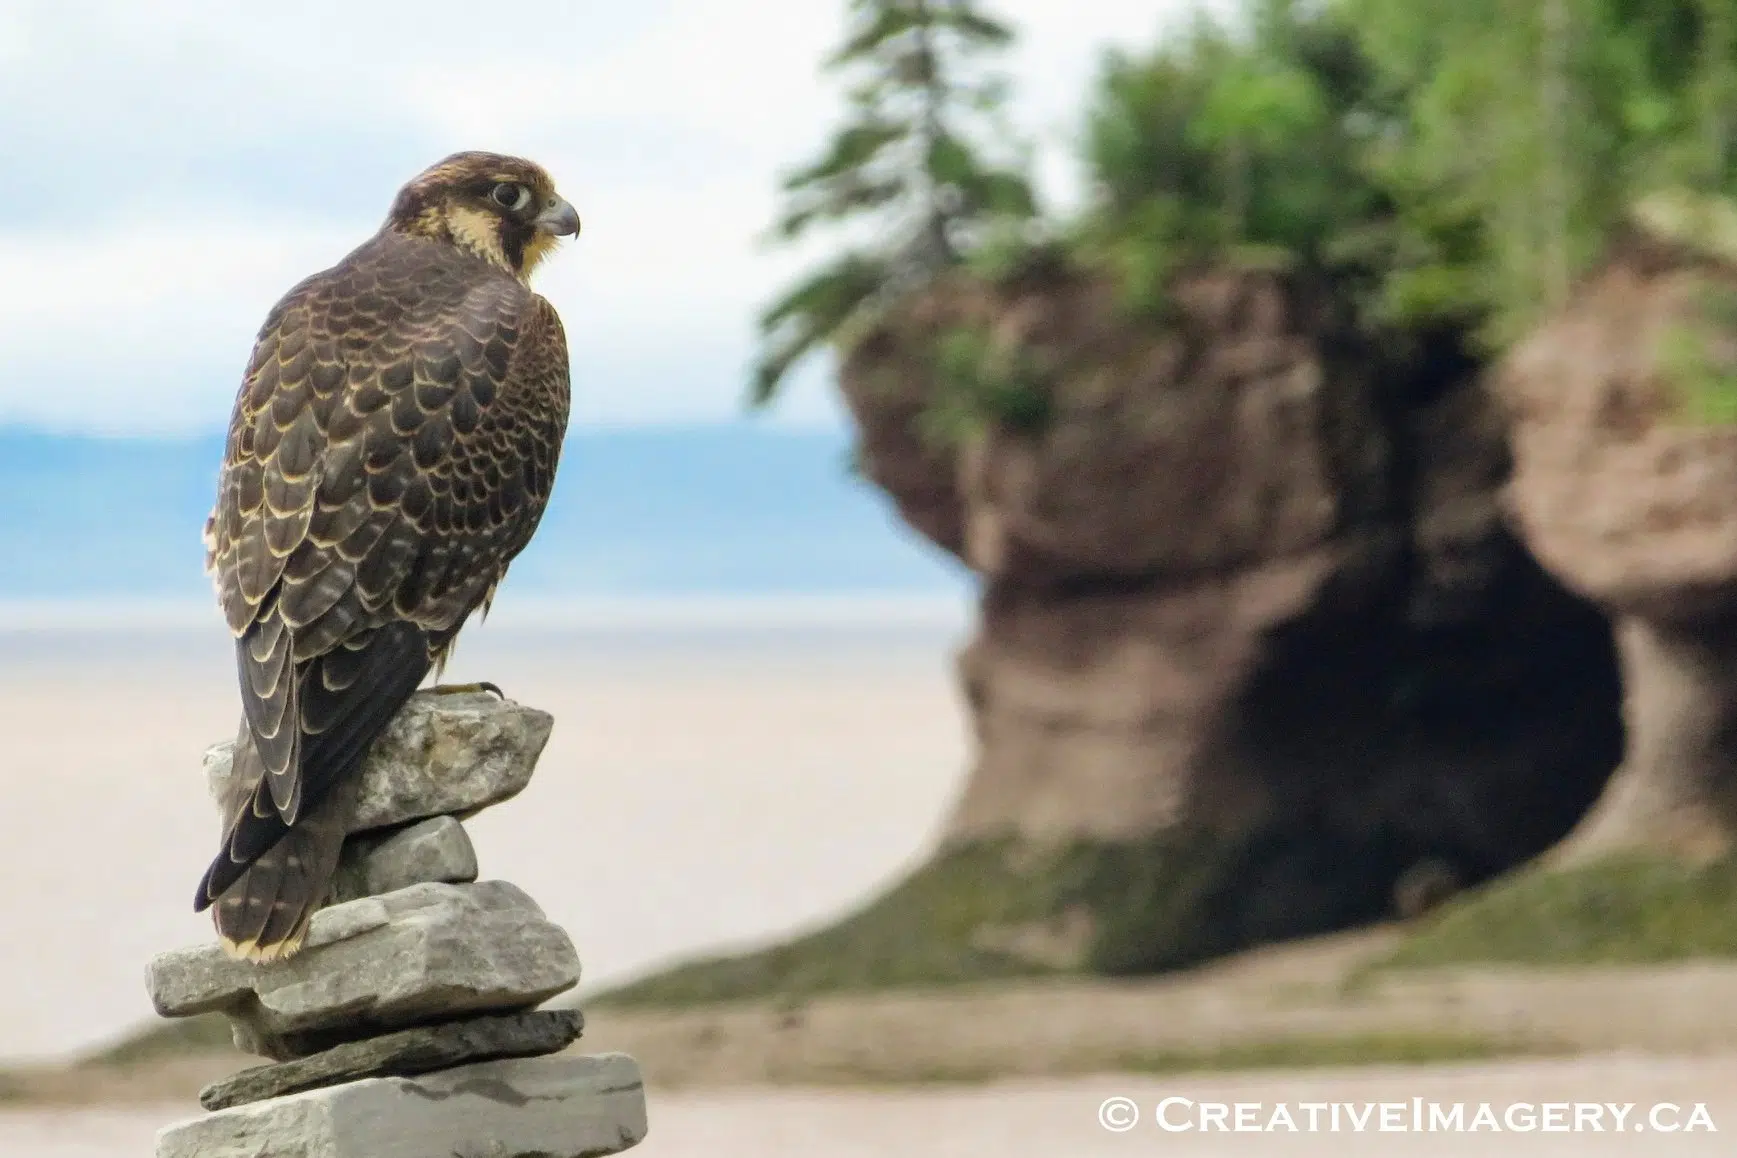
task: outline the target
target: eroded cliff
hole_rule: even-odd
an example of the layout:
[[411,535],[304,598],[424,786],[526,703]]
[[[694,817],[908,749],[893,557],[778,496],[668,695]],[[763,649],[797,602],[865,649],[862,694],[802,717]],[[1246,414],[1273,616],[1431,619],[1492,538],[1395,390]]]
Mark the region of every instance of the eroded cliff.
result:
[[619,996],[654,1001],[954,980],[1037,971],[1135,972],[1179,966],[1247,946],[1414,912],[1538,855],[1565,835],[1602,791],[1624,748],[1616,654],[1607,617],[1543,570],[1507,527],[1500,497],[1511,473],[1508,421],[1454,334],[1370,337],[1353,324],[1334,285],[1294,269],[1222,266],[1177,276],[1161,311],[1131,311],[1116,285],[1059,260],[1035,262],[1002,280],[957,276],[906,302],[854,342],[839,381],[860,433],[858,465],[912,527],[961,559],[982,579],[977,629],[957,661],[978,744],[937,857],[891,891],[828,930],[766,952],[677,970]]
[[[1361,336],[1321,281],[1285,270],[1216,268],[1178,277],[1162,318],[1132,318],[1107,282],[1053,263],[1001,283],[945,283],[868,334],[845,363],[840,384],[863,433],[862,465],[918,530],[961,556],[984,581],[978,631],[960,659],[979,751],[949,828],[950,848],[1003,839],[1038,848],[1102,845],[1149,897],[1086,904],[1094,927],[1076,919],[1080,962],[1127,969],[1175,964],[1257,941],[1340,926],[1427,901],[1413,892],[1420,870],[1446,886],[1476,882],[1549,848],[1599,794],[1622,749],[1615,659],[1606,619],[1544,572],[1504,525],[1499,497],[1510,473],[1506,421],[1451,334],[1384,345]],[[978,363],[962,376],[933,353],[961,335],[978,334]],[[976,397],[970,420],[939,431],[923,415],[960,408],[959,393]],[[1039,396],[1008,415],[1014,387]]]

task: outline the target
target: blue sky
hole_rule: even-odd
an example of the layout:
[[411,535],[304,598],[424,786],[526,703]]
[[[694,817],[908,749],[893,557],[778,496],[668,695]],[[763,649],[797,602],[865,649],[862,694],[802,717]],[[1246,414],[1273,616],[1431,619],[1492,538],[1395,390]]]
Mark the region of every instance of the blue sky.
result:
[[[842,31],[843,0],[518,0],[505,7],[447,0],[246,5],[206,0],[0,0],[0,269],[0,424],[102,434],[181,434],[221,428],[255,330],[272,302],[301,276],[332,263],[375,229],[398,185],[430,162],[462,147],[521,153],[544,163],[586,221],[583,238],[552,261],[537,283],[565,317],[574,365],[576,425],[636,426],[726,420],[737,411],[757,307],[809,254],[768,252],[757,240],[774,213],[777,175],[819,145],[839,106],[817,64]],[[1023,33],[1007,63],[1020,85],[1014,117],[1040,143],[1040,186],[1063,206],[1077,199],[1068,142],[1101,48],[1110,43],[1143,45],[1192,6],[1178,0],[1006,0],[996,5]],[[839,421],[821,366],[809,366],[776,421],[826,427]]]

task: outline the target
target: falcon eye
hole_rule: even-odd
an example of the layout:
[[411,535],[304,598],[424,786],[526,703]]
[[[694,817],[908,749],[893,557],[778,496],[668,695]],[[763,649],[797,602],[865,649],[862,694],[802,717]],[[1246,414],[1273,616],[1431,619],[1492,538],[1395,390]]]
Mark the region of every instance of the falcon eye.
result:
[[491,193],[491,198],[498,206],[513,211],[522,210],[531,199],[531,191],[522,184],[505,182],[495,185]]

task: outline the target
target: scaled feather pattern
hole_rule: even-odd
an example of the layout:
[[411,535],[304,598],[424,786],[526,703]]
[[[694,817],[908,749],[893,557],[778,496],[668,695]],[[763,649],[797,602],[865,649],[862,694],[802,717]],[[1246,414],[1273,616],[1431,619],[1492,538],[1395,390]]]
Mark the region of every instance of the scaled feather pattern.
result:
[[[295,951],[334,871],[353,781],[372,743],[447,650],[468,616],[486,603],[536,529],[552,490],[569,411],[569,366],[564,330],[555,309],[525,283],[555,233],[577,232],[577,219],[538,167],[517,158],[471,152],[450,157],[404,188],[382,230],[338,264],[299,283],[272,309],[259,334],[232,412],[216,504],[206,526],[207,565],[235,642],[243,712],[222,846],[199,888],[196,907],[211,905],[224,944],[238,955],[266,961]],[[512,210],[499,189],[527,191]]]

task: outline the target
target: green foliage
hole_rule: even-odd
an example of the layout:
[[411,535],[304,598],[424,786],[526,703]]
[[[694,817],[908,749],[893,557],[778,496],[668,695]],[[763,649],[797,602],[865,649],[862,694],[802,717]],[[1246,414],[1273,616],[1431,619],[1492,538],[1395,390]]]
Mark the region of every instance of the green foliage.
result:
[[978,328],[959,327],[942,334],[935,351],[936,391],[920,417],[920,434],[941,445],[957,445],[993,424],[1016,432],[1033,433],[1045,427],[1051,415],[1052,395],[1047,375],[1028,350],[1000,342]]
[[976,248],[968,255],[965,265],[970,272],[991,285],[1006,286],[1044,272],[1059,272],[1068,266],[1070,255],[1061,241],[1043,230],[1035,220],[1011,221],[997,223],[984,231]]
[[1342,269],[1374,268],[1387,258],[1381,231],[1389,214],[1386,195],[1361,167],[1363,145],[1380,110],[1371,94],[1371,71],[1358,52],[1353,32],[1334,16],[1279,0],[1262,0],[1249,29],[1235,32],[1203,19],[1188,34],[1141,56],[1118,50],[1106,55],[1086,119],[1083,154],[1096,195],[1091,211],[1075,230],[1082,257],[1114,276],[1130,314],[1158,321],[1166,317],[1165,286],[1177,268],[1239,252],[1274,254]]
[[1173,198],[1154,197],[1112,220],[1088,223],[1078,234],[1080,256],[1110,276],[1118,290],[1122,309],[1131,319],[1160,323],[1171,317],[1168,287],[1175,270],[1189,259],[1185,233],[1180,224],[1183,206]]
[[826,66],[848,78],[848,116],[817,160],[790,173],[781,184],[785,203],[772,232],[776,241],[795,242],[816,228],[861,225],[874,239],[800,282],[773,303],[760,318],[762,348],[747,401],[754,407],[767,406],[794,365],[816,349],[850,340],[868,312],[962,261],[1005,223],[1030,219],[1035,208],[1019,150],[1003,147],[1008,134],[997,116],[1007,94],[1004,80],[975,66],[975,57],[1007,46],[1013,33],[974,0],[850,0],[848,36]]
[[895,176],[881,172],[878,163],[885,152],[904,137],[904,126],[867,120],[846,126],[833,139],[826,154],[816,162],[789,175],[782,184],[786,193],[797,193],[776,224],[776,235],[783,240],[796,240],[816,223],[841,219],[891,204],[904,192],[902,183]]
[[1491,347],[1510,342],[1562,299],[1573,280],[1599,256],[1630,205],[1657,189],[1681,186],[1701,193],[1728,190],[1734,176],[1732,148],[1733,14],[1724,0],[1431,0],[1398,6],[1375,0],[1340,0],[1388,89],[1402,98],[1404,114],[1369,157],[1370,170],[1393,197],[1399,211],[1400,246],[1384,298],[1394,317],[1410,321],[1453,312],[1475,314]]
[[1727,860],[1699,868],[1672,861],[1633,856],[1616,858],[1568,871],[1541,871],[1520,874],[1445,904],[1397,948],[1386,966],[1418,968],[1479,962],[1539,965],[1634,964],[1737,955],[1737,864]]
[[757,406],[768,403],[790,368],[813,348],[863,315],[866,308],[882,294],[887,278],[887,261],[879,256],[849,252],[798,282],[764,311],[759,322],[765,343],[751,386],[750,402]]
[[1723,0],[1434,0],[1399,5],[1380,0],[1252,0],[1234,29],[1206,21],[1144,54],[1115,51],[1106,58],[1086,118],[1083,152],[1098,197],[1074,232],[1083,255],[1117,278],[1134,313],[1162,318],[1163,283],[1179,267],[1257,245],[1333,271],[1370,324],[1391,327],[1476,329],[1491,350],[1510,342],[1563,298],[1573,280],[1604,252],[1616,226],[1638,201],[1670,188],[1697,194],[1731,192],[1737,171],[1737,10]]
[[[1233,23],[1205,19],[1148,50],[1108,52],[1088,102],[1080,148],[1094,196],[1086,212],[1061,230],[1072,258],[1113,278],[1130,319],[1159,325],[1169,317],[1167,286],[1181,267],[1262,254],[1328,271],[1369,329],[1474,333],[1493,353],[1558,305],[1638,204],[1657,211],[1666,193],[1697,197],[1737,194],[1737,6],[1718,0],[1251,0]],[[992,279],[1023,261],[1015,236],[1035,212],[1029,187],[1010,149],[994,150],[1005,83],[972,67],[973,59],[1006,46],[1011,32],[968,0],[851,0],[851,31],[828,67],[851,73],[850,116],[816,162],[789,175],[778,236],[793,240],[817,225],[873,220],[878,243],[860,250],[850,295],[793,290],[765,316],[766,349],[751,398],[763,405],[794,362],[816,347],[848,336],[859,306],[883,303],[965,258]],[[1730,259],[1737,213],[1683,214],[1670,219]],[[1672,364],[1699,383],[1694,352],[1680,342]]]
[[1709,330],[1723,331],[1729,342],[1737,337],[1737,288],[1723,282],[1704,285],[1695,303],[1697,318],[1670,326],[1662,336],[1658,356],[1663,377],[1681,394],[1684,416],[1691,421],[1709,425],[1729,426],[1737,422],[1737,366],[1727,352],[1723,357],[1714,347]]

